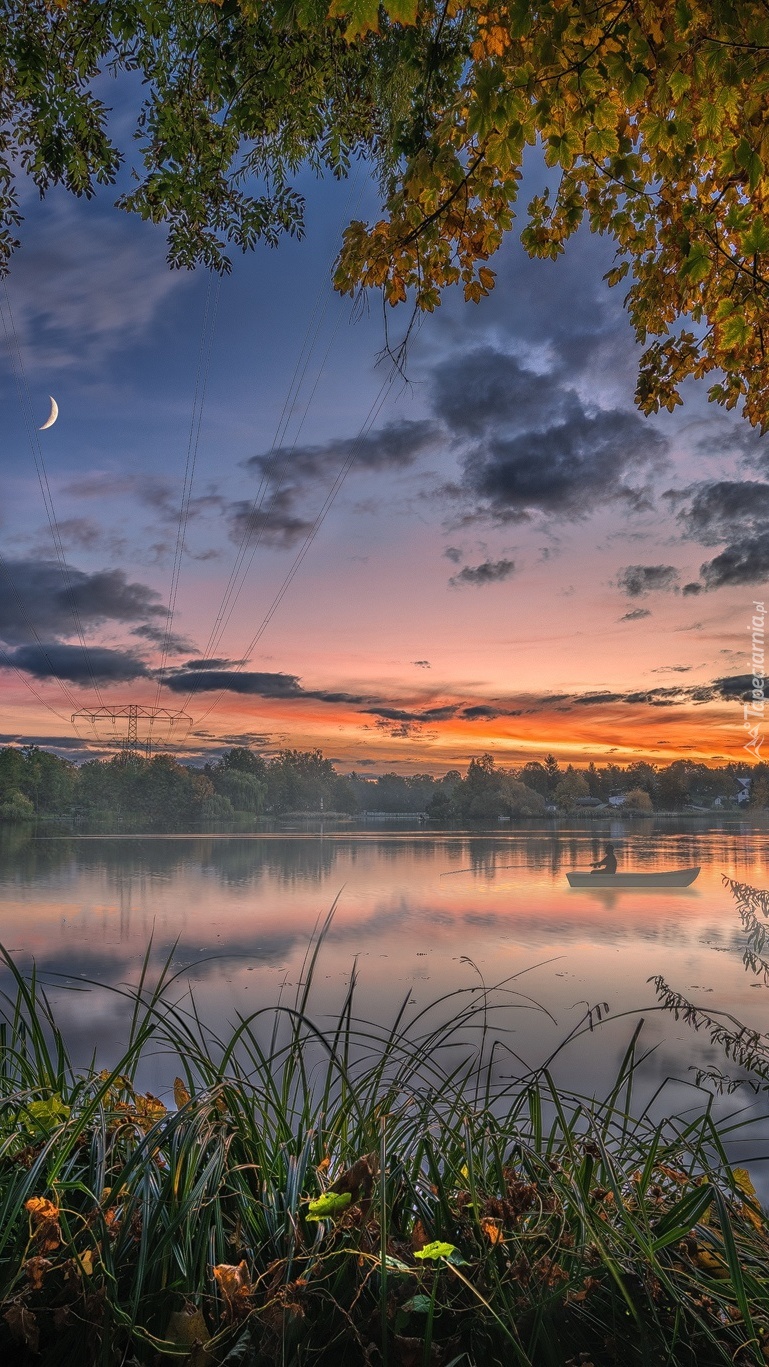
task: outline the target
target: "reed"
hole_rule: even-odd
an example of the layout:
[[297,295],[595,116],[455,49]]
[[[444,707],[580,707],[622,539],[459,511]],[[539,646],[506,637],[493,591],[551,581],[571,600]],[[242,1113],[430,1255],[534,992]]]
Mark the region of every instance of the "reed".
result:
[[[504,1079],[512,1058],[497,1011],[538,1008],[512,982],[455,993],[410,1016],[405,1001],[387,1028],[358,1016],[355,973],[337,1019],[327,1026],[312,1018],[312,985],[329,919],[309,950],[296,1000],[239,1019],[226,1039],[205,1028],[168,962],[153,982],[149,951],[132,1000],[132,1022],[123,1058],[109,1071],[74,1067],[44,986],[3,954],[12,987],[3,1002],[0,1053],[0,1362],[51,1367],[147,1367],[175,1359],[192,1367],[300,1367],[422,1367],[653,1364],[749,1364],[769,1362],[769,1226],[745,1171],[731,1169],[726,1150],[738,1121],[717,1122],[710,1092],[694,1089],[700,1104],[690,1114],[657,1120],[633,1096],[644,1053],[637,1024],[609,1094],[599,1099],[567,1094],[554,1081],[551,1064]],[[139,1088],[142,1059],[163,1051],[176,1102],[168,1106]],[[591,1012],[569,1039],[597,1026]]]

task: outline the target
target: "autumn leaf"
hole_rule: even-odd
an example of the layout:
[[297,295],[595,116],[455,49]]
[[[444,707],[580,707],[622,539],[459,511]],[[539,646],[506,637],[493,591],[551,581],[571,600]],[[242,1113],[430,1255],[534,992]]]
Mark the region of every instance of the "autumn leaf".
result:
[[378,0],[332,0],[328,13],[329,17],[338,17],[348,20],[345,30],[345,37],[348,42],[352,42],[370,32],[376,34],[379,30],[379,5]]
[[35,1315],[21,1304],[14,1304],[4,1313],[3,1317],[8,1326],[12,1336],[16,1342],[24,1345],[31,1353],[37,1354],[39,1346],[39,1329]]
[[480,1221],[480,1227],[483,1233],[493,1246],[504,1241],[502,1231],[498,1222],[488,1217],[483,1217]]
[[51,1261],[43,1256],[38,1255],[28,1259],[23,1263],[23,1268],[28,1278],[32,1291],[39,1291],[42,1287],[46,1273],[50,1270],[53,1265]]
[[190,1101],[190,1094],[184,1082],[180,1077],[175,1077],[173,1088],[174,1101],[177,1109],[180,1109]]
[[213,1267],[213,1273],[226,1305],[228,1318],[233,1319],[247,1313],[250,1307],[248,1303],[254,1289],[250,1276],[247,1263],[243,1260],[237,1265],[220,1264]]
[[42,1253],[55,1250],[61,1243],[61,1231],[59,1223],[59,1208],[47,1198],[39,1197],[32,1197],[25,1202],[25,1208],[30,1216],[31,1236]]

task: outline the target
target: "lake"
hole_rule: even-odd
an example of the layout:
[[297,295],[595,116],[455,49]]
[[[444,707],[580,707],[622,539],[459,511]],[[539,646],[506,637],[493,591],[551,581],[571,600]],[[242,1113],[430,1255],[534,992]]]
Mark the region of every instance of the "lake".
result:
[[[638,1013],[645,1015],[644,1040],[657,1048],[646,1069],[649,1087],[669,1074],[684,1078],[695,1061],[727,1067],[719,1050],[669,1015],[656,1012],[650,977],[661,972],[671,986],[708,1010],[728,1011],[761,1031],[767,1026],[767,989],[743,966],[741,926],[722,874],[762,887],[769,886],[769,827],[726,816],[721,819],[655,819],[535,823],[464,832],[389,827],[267,831],[249,835],[65,836],[6,827],[0,839],[0,900],[3,945],[23,967],[33,960],[48,983],[74,1054],[85,1061],[97,1044],[104,1062],[116,1058],[127,1028],[128,1003],[85,982],[135,983],[150,939],[153,971],[170,953],[184,991],[190,983],[201,1015],[221,1030],[239,1014],[293,998],[312,933],[335,902],[337,906],[317,964],[312,1001],[315,1017],[325,1022],[339,1008],[356,963],[358,1014],[387,1021],[407,998],[415,1010],[446,993],[509,981],[495,1023],[509,1044],[509,1072],[542,1060],[594,1005],[606,1002],[611,1013],[635,1013],[585,1036],[558,1060],[559,1076],[577,1088],[600,1088],[620,1059]],[[651,870],[700,864],[703,872],[692,888],[677,890],[570,890],[564,872],[600,858],[607,838],[618,846],[619,866]],[[159,1059],[144,1082],[155,1090],[168,1093],[168,1061]]]

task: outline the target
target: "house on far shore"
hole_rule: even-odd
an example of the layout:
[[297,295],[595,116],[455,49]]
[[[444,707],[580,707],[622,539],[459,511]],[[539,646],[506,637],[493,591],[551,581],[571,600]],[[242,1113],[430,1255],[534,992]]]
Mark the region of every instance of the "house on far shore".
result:
[[740,804],[744,804],[748,802],[750,797],[751,777],[737,777],[738,791],[735,798],[736,802]]
[[576,807],[583,808],[597,809],[604,808],[605,805],[600,798],[589,796],[576,798]]
[[614,808],[620,807],[624,805],[626,800],[626,795],[613,795],[608,798],[608,805]]

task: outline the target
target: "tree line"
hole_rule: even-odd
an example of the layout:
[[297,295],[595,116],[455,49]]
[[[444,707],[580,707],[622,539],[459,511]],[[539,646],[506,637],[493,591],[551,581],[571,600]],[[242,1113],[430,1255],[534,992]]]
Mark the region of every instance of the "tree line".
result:
[[552,755],[514,767],[502,767],[490,753],[472,761],[464,774],[454,769],[439,777],[428,774],[341,775],[321,751],[287,749],[268,759],[245,747],[234,747],[203,767],[181,763],[165,753],[146,759],[137,755],[90,760],[78,765],[33,745],[0,749],[0,822],[19,822],[49,817],[82,821],[133,822],[169,828],[197,822],[225,822],[243,815],[277,817],[296,812],[353,815],[369,812],[425,814],[431,819],[445,822],[540,816],[555,811],[567,813],[622,797],[623,809],[640,812],[677,811],[691,806],[735,808],[741,780],[751,776],[749,804],[752,808],[769,808],[769,765],[759,763],[748,771],[738,763],[712,767],[685,758],[660,767],[641,761],[625,767],[612,763],[562,767]]

